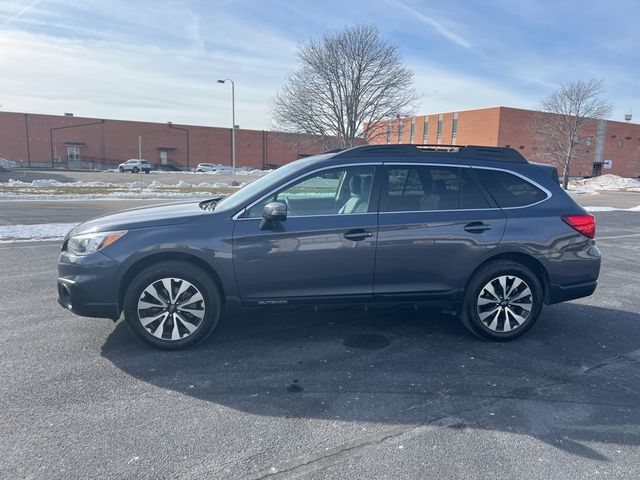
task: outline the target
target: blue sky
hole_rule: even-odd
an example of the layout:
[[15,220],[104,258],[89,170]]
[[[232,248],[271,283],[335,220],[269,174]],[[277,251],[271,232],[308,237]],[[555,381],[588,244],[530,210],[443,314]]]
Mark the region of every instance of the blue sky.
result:
[[421,99],[417,114],[501,105],[534,109],[545,96],[567,80],[604,78],[607,98],[616,106],[612,118],[620,120],[629,109],[640,115],[638,89],[640,73],[640,3],[636,0],[608,1],[531,1],[505,0],[432,2],[415,0],[324,1],[238,1],[0,0],[0,110],[45,113],[71,112],[84,116],[223,126],[230,124],[230,86],[216,84],[215,79],[229,77],[236,81],[236,122],[243,128],[270,129],[269,108],[272,96],[296,67],[296,44],[355,22],[377,24],[386,39],[398,45],[407,65],[415,71],[415,84]]

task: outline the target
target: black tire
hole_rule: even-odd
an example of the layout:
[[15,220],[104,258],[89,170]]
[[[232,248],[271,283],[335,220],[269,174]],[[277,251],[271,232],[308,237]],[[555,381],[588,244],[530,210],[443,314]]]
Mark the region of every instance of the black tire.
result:
[[132,172],[132,173],[136,174],[140,172],[139,171],[138,167],[133,167]]
[[119,167],[118,169],[120,173],[124,173],[124,169],[123,167]]
[[[460,321],[469,331],[480,338],[498,341],[506,341],[514,339],[526,333],[534,324],[541,312],[543,304],[543,288],[540,281],[532,270],[522,264],[508,260],[495,260],[483,266],[472,276],[465,289],[465,294],[462,308],[459,314]],[[508,291],[502,291],[502,286],[500,278],[507,277],[504,281]],[[494,302],[490,288],[494,288],[498,300]],[[509,294],[514,300],[509,300],[505,294]],[[480,315],[486,315],[484,322]]]
[[144,172],[145,174],[149,174],[150,172],[150,170],[145,170]]
[[[124,314],[128,327],[139,340],[154,347],[169,350],[176,350],[192,346],[206,339],[213,331],[220,321],[222,309],[222,299],[216,284],[209,274],[197,266],[189,262],[179,261],[165,261],[147,268],[138,274],[129,285],[124,296]],[[161,279],[174,278],[176,282],[171,282],[171,289],[178,293],[181,285],[178,281],[185,281],[189,283],[202,295],[203,301],[195,303],[191,301],[184,303],[182,307],[203,306],[205,314],[192,333],[188,333],[184,320],[176,322],[175,317],[166,309],[160,306],[141,310],[149,313],[148,319],[154,315],[167,315],[166,320],[164,318],[148,324],[149,330],[143,326],[139,311],[140,301],[144,298],[148,298],[144,292],[154,285],[158,286],[160,292],[154,288],[155,293],[165,292],[161,301],[166,300],[170,294],[163,288]],[[174,332],[174,327],[178,332],[179,338],[173,340],[166,338]],[[193,290],[189,289],[175,299],[179,300]],[[156,336],[152,333],[151,329],[155,329]],[[195,326],[189,321],[189,327]],[[149,304],[144,300],[142,305]],[[192,316],[196,321],[198,317]],[[180,305],[178,300],[175,305]],[[158,337],[158,333],[164,338]],[[181,311],[182,316],[186,314]],[[177,328],[174,323],[178,324]]]

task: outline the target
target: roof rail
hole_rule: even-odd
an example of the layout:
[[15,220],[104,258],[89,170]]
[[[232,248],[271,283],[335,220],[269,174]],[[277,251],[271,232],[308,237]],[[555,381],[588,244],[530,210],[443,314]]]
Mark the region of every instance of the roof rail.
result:
[[456,154],[464,158],[480,160],[488,160],[515,163],[528,163],[526,159],[517,151],[508,147],[495,147],[489,146],[467,145],[429,144],[383,144],[381,145],[365,145],[343,150],[337,153],[336,156],[349,155],[357,156],[374,154],[401,155],[411,155],[420,156],[426,154],[435,154],[439,155]]

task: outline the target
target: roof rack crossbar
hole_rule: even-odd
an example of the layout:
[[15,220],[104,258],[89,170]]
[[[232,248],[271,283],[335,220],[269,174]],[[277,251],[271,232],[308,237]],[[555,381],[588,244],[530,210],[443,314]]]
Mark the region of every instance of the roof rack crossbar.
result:
[[526,159],[517,151],[512,148],[504,147],[473,145],[429,144],[374,144],[355,147],[338,152],[335,156],[344,155],[390,154],[414,155],[433,154],[457,154],[462,157],[483,160],[488,160],[513,163],[528,163]]

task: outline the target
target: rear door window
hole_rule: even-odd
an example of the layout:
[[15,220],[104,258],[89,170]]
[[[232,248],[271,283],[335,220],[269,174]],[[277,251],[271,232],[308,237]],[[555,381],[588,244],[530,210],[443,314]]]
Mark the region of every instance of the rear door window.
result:
[[522,178],[508,172],[478,168],[475,172],[494,199],[498,205],[503,208],[528,206],[546,199],[547,195],[544,191]]
[[381,211],[386,212],[417,211],[451,210],[460,208],[460,169],[456,167],[436,166],[393,165],[385,167],[385,185],[383,189],[383,199]]

